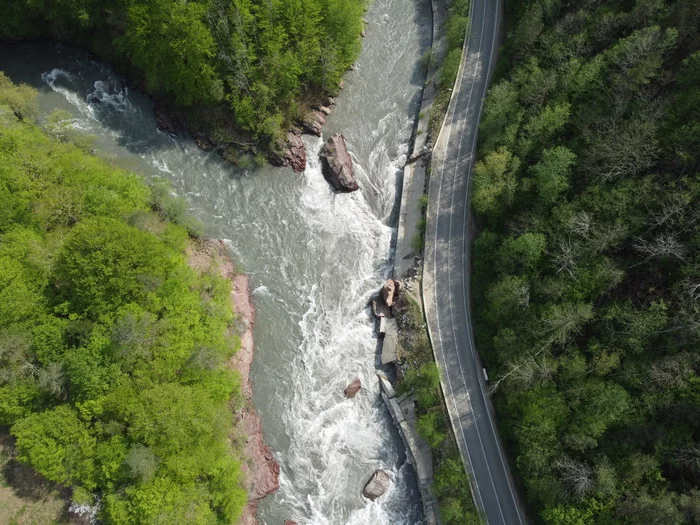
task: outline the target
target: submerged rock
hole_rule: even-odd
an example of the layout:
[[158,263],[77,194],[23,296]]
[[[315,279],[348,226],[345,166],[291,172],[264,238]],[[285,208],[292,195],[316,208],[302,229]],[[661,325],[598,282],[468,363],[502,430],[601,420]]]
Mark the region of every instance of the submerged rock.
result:
[[320,153],[321,164],[324,177],[336,191],[345,192],[351,192],[360,189],[356,181],[355,182],[352,166],[352,160],[347,150],[346,143],[344,136],[340,134],[334,134],[324,145]]
[[388,473],[381,469],[377,469],[363,489],[363,496],[373,501],[380,497],[387,491],[391,484],[391,479]]
[[344,389],[344,393],[347,398],[354,398],[357,393],[361,390],[361,381],[359,378],[356,378]]

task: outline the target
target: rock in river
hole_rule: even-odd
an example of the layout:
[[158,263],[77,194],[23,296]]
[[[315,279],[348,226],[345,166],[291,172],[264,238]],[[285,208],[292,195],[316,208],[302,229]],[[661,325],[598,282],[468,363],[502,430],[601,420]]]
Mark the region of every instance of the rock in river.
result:
[[386,492],[391,484],[391,479],[388,473],[382,469],[378,469],[374,473],[371,478],[365,486],[363,490],[363,495],[370,500],[374,501]]
[[354,398],[356,394],[360,391],[361,387],[361,382],[359,378],[356,378],[345,388],[344,393],[348,398]]
[[383,286],[380,293],[382,299],[386,306],[391,307],[397,299],[400,287],[400,283],[392,279],[388,279]]
[[324,145],[320,153],[323,174],[326,179],[336,191],[345,192],[350,192],[355,191],[360,188],[354,178],[352,166],[352,160],[347,150],[344,136],[340,134],[334,134]]

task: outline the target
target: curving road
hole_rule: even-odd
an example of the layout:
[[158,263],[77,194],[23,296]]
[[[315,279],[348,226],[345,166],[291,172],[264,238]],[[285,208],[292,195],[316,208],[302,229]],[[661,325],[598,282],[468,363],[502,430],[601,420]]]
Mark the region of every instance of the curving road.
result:
[[469,205],[471,174],[475,155],[479,121],[490,76],[495,63],[499,34],[502,0],[471,0],[470,13],[471,26],[457,79],[446,117],[432,155],[423,280],[423,296],[429,330],[452,425],[463,461],[473,480],[472,489],[477,506],[489,524],[525,524],[525,520],[498,435],[487,387],[474,342],[470,306],[470,269],[472,218]]

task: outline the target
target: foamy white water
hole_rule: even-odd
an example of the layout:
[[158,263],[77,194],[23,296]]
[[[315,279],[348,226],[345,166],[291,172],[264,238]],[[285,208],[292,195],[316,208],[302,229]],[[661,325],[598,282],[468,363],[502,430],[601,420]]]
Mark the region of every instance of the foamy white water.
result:
[[[241,171],[223,162],[217,155],[200,152],[191,140],[157,131],[149,99],[129,86],[108,67],[69,47],[34,42],[0,50],[0,66],[14,79],[42,87],[39,103],[45,113],[57,108],[70,111],[74,127],[94,134],[100,153],[133,170],[171,180],[176,193],[187,198],[193,212],[205,222],[208,235],[226,239],[239,265],[251,275],[257,312],[255,361],[253,365],[254,399],[262,418],[265,436],[281,465],[280,490],[260,506],[261,522],[276,525],[290,518],[302,524],[398,525],[422,523],[421,506],[412,468],[405,463],[404,453],[378,392],[376,342],[366,301],[389,273],[399,171],[405,160],[422,78],[419,63],[430,37],[428,1],[376,0],[371,5],[364,48],[357,70],[348,74],[346,85],[324,132],[324,138],[337,131],[345,134],[361,190],[352,194],[333,194],[321,174],[317,155],[324,139],[305,137],[309,165],[303,175],[269,167]],[[376,468],[385,468],[394,480],[391,489],[374,503],[360,495],[365,482]],[[362,380],[363,390],[352,400],[344,399],[343,388],[356,376]]]

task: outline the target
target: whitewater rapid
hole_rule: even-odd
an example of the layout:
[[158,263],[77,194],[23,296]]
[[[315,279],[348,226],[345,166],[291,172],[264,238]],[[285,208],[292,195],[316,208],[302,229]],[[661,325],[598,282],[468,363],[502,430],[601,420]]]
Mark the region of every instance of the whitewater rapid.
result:
[[[257,312],[255,332],[256,354],[252,372],[254,400],[262,420],[265,437],[281,465],[280,490],[260,505],[261,523],[276,525],[289,518],[301,524],[411,525],[423,522],[414,471],[406,464],[404,453],[380,396],[375,372],[380,368],[376,353],[377,342],[366,301],[388,275],[391,265],[391,243],[396,221],[396,197],[423,79],[419,64],[429,40],[429,3],[398,0],[374,0],[367,15],[367,37],[355,71],[351,72],[323,134],[325,139],[335,131],[345,134],[361,190],[351,194],[333,194],[321,174],[317,156],[324,139],[304,136],[309,166],[303,174],[270,167],[237,169],[222,161],[217,154],[201,152],[190,138],[157,131],[151,100],[102,63],[75,48],[47,43],[29,43],[0,49],[0,67],[13,79],[40,87],[39,105],[44,118],[55,109],[66,110],[71,126],[93,136],[99,154],[128,169],[171,181],[174,193],[186,197],[192,212],[204,222],[207,236],[225,238],[238,265],[251,276]],[[361,488],[376,468],[388,470],[393,481],[390,491],[373,503],[361,496]],[[353,399],[345,399],[343,389],[355,376],[362,380],[362,391]]]

